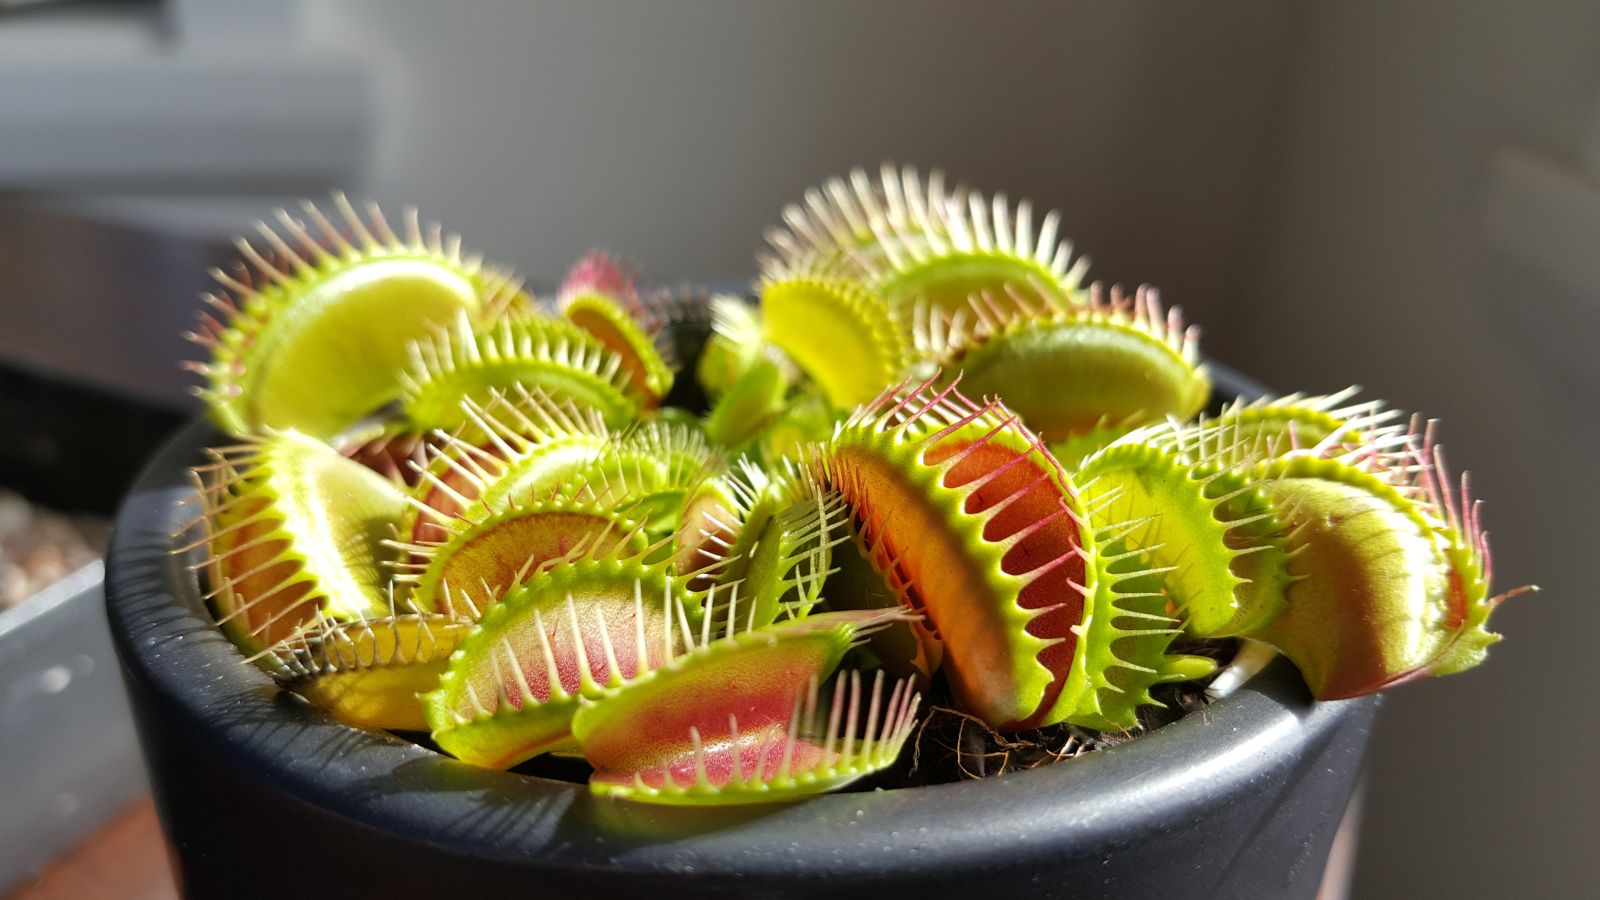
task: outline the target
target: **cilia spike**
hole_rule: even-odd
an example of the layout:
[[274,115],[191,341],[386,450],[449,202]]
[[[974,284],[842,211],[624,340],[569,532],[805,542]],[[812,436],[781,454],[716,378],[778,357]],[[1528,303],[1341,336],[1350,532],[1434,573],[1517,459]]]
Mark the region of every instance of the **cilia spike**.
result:
[[1357,389],[1353,387],[1328,395],[1293,394],[1282,397],[1264,397],[1246,402],[1242,398],[1229,404],[1215,417],[1203,416],[1188,425],[1173,420],[1147,433],[1144,439],[1172,451],[1197,464],[1243,470],[1289,456],[1340,457],[1353,461],[1399,450],[1410,440],[1407,422],[1402,413],[1376,400],[1353,402]]

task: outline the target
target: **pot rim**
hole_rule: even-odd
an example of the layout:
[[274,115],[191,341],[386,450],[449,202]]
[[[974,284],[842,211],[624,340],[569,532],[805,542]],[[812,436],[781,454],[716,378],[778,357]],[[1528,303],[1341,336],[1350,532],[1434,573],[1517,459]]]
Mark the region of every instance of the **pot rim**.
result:
[[[219,436],[201,421],[184,428],[154,458],[122,503],[107,561],[107,604],[114,642],[132,691],[161,706],[206,751],[228,760],[259,789],[283,792],[331,816],[464,857],[576,870],[602,865],[636,872],[717,874],[729,878],[871,879],[914,866],[923,877],[946,871],[1000,870],[1043,859],[1104,852],[1150,835],[1194,828],[1204,808],[1265,785],[1286,783],[1299,763],[1346,722],[1366,717],[1378,698],[1313,702],[1293,667],[1281,658],[1231,696],[1135,740],[1065,762],[978,781],[817,796],[797,803],[720,808],[660,807],[592,796],[584,785],[478,769],[391,735],[348,727],[278,686],[244,658],[214,623],[202,600],[196,563],[200,551],[173,555],[199,510],[186,470]],[[1213,364],[1224,393],[1255,394],[1256,386]]]

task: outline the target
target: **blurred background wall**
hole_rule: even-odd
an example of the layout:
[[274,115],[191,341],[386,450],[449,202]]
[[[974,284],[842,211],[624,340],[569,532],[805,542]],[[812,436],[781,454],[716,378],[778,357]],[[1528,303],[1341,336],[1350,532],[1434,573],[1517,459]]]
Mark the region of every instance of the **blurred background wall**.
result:
[[[1589,764],[1600,729],[1584,712],[1585,660],[1600,620],[1582,569],[1600,484],[1588,460],[1600,434],[1591,398],[1600,377],[1592,346],[1600,324],[1600,140],[1600,8],[1584,2],[1210,3],[733,2],[616,3],[171,0],[76,10],[68,22],[34,14],[0,30],[0,190],[90,215],[199,234],[233,234],[283,200],[340,187],[394,206],[415,202],[487,254],[547,283],[588,246],[612,246],[664,281],[749,275],[761,228],[807,186],[850,166],[888,159],[942,167],[953,177],[1059,209],[1098,278],[1155,283],[1206,327],[1207,351],[1283,389],[1331,390],[1354,380],[1399,405],[1442,417],[1454,461],[1472,466],[1497,542],[1501,588],[1539,579],[1545,596],[1520,599],[1497,620],[1510,638],[1484,670],[1395,692],[1374,745],[1356,896],[1581,895],[1580,866],[1600,830],[1600,782]],[[38,84],[71,85],[69,101],[38,105]],[[189,308],[189,296],[147,300]]]
[[1600,485],[1592,460],[1600,429],[1595,398],[1600,382],[1600,280],[1594,276],[1600,241],[1600,141],[1600,6],[1556,0],[1532,4],[1401,2],[1312,4],[1296,32],[1286,108],[1247,248],[1249,283],[1231,317],[1212,327],[1231,355],[1272,384],[1328,390],[1354,380],[1402,407],[1440,416],[1453,462],[1471,467],[1495,541],[1500,589],[1539,580],[1546,593],[1514,599],[1497,619],[1506,639],[1482,670],[1394,691],[1382,713],[1370,767],[1369,804],[1355,896],[1586,896],[1594,889],[1583,862],[1600,831],[1600,779],[1592,765],[1600,724],[1582,711],[1600,606],[1592,602],[1584,561],[1592,558]]
[[[968,3],[488,2],[457,4],[336,0],[281,6],[299,14],[229,20],[212,12],[193,24],[186,11],[247,4],[241,0],[177,0],[162,27],[145,38],[153,63],[199,68],[196,80],[235,73],[319,72],[356,59],[370,77],[368,100],[337,79],[287,85],[325,117],[360,118],[368,137],[362,149],[331,124],[294,119],[306,142],[323,138],[328,172],[282,147],[291,164],[222,168],[208,158],[152,175],[124,155],[67,183],[50,178],[61,151],[41,142],[34,151],[50,163],[33,180],[69,191],[81,210],[191,230],[230,233],[280,202],[337,185],[394,206],[410,202],[468,236],[472,245],[538,279],[556,278],[581,251],[598,244],[615,247],[664,280],[749,275],[762,228],[806,187],[850,167],[890,160],[943,167],[951,177],[1065,210],[1065,227],[1113,278],[1159,281],[1179,302],[1207,303],[1238,292],[1236,251],[1248,222],[1285,76],[1293,8],[1259,0],[1202,11],[1161,5],[989,3],[977,14]],[[57,56],[53,69],[108,68],[141,52],[132,35],[88,64],[33,34],[13,55]],[[199,125],[198,143],[238,156],[278,139]],[[278,91],[217,104],[223,116],[262,107],[293,117]],[[130,95],[126,100],[180,123],[170,101]],[[94,134],[98,142],[128,144],[128,130],[142,127],[124,112],[120,130]],[[197,149],[171,129],[158,136],[187,154]]]

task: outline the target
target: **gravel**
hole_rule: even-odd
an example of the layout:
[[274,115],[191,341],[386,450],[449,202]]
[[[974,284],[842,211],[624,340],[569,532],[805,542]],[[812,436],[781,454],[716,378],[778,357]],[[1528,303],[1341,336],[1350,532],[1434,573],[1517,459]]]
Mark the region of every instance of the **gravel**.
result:
[[0,487],[0,610],[15,605],[81,567],[102,557],[109,539],[110,521],[96,516],[67,514],[36,506],[15,492]]

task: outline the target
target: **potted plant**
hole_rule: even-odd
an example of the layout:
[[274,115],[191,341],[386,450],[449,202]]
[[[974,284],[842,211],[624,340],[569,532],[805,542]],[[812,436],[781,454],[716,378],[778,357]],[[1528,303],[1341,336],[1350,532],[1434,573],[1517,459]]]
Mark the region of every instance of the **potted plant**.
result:
[[[1213,376],[1233,396],[1256,391],[1200,364],[1193,335],[1149,293],[1087,291],[1050,215],[1036,236],[1030,212],[888,167],[876,183],[860,174],[789,210],[765,261],[759,311],[740,302],[640,301],[626,272],[604,255],[582,261],[550,310],[440,236],[345,210],[343,229],[307,209],[321,236],[286,215],[264,254],[241,244],[255,276],[220,274],[229,291],[201,334],[213,420],[240,444],[193,425],[160,456],[125,504],[109,560],[108,604],[162,813],[186,888],[201,895],[281,891],[284,877],[331,890],[441,895],[488,887],[636,888],[664,894],[863,895],[892,886],[958,896],[1010,889],[1030,895],[1311,895],[1353,784],[1378,688],[1474,664],[1488,643],[1487,550],[1474,512],[1442,485],[1431,436],[1346,395],[1233,404],[1196,424]],[[1032,769],[965,783],[929,784],[926,698],[960,722],[953,760],[1018,756]],[[685,372],[711,399],[702,416],[682,412]],[[1149,709],[1187,689],[1193,714],[1152,719]],[[1253,677],[1272,647],[1288,656]]]

